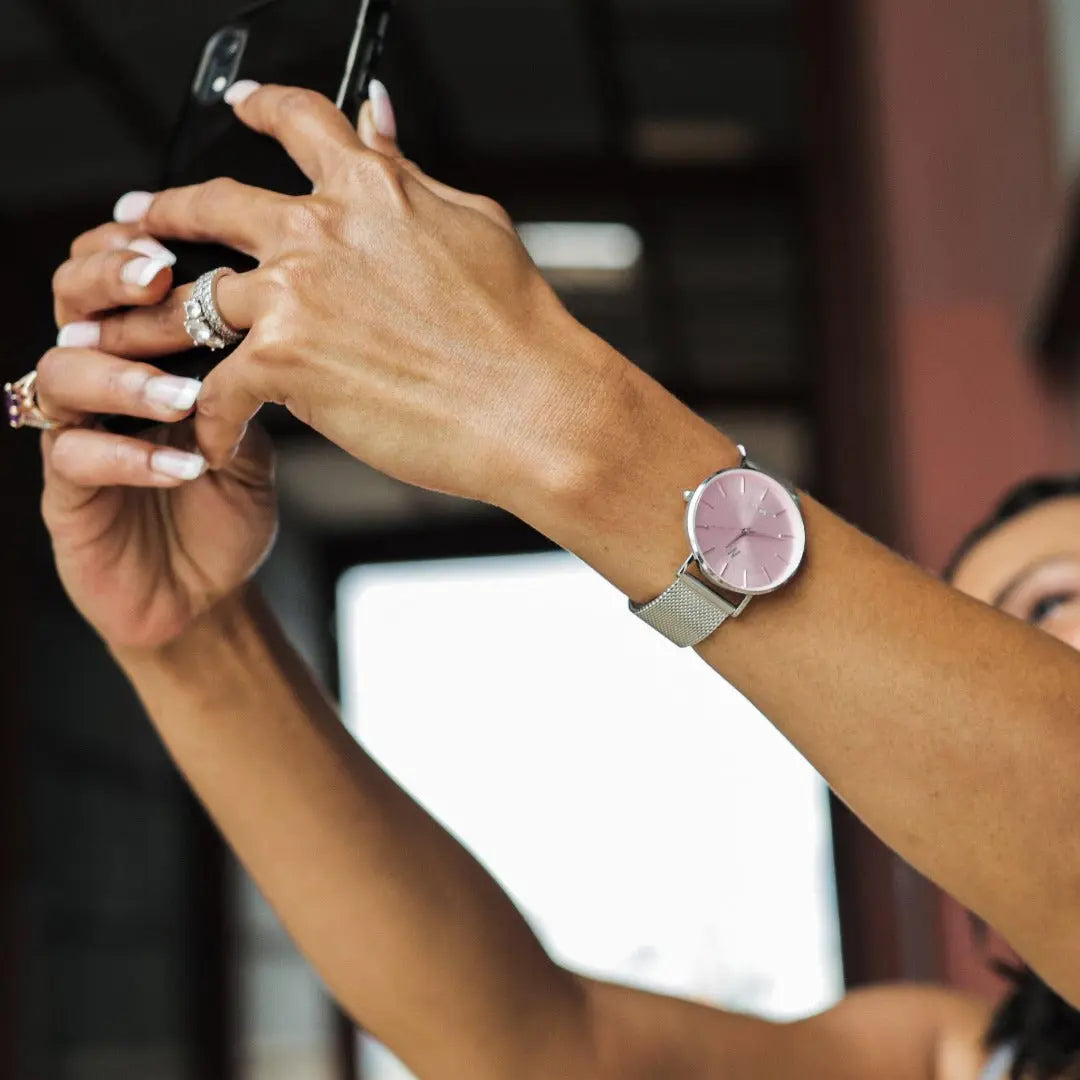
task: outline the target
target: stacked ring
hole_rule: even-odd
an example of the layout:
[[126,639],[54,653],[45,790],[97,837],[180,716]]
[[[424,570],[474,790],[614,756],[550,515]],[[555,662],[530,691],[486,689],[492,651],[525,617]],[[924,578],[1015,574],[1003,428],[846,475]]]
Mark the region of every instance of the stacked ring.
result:
[[233,273],[229,267],[219,267],[200,276],[193,285],[191,298],[184,302],[184,327],[195,346],[205,346],[212,350],[219,350],[239,343],[245,335],[228,324],[222,317],[216,305],[215,286],[218,277],[224,273]]

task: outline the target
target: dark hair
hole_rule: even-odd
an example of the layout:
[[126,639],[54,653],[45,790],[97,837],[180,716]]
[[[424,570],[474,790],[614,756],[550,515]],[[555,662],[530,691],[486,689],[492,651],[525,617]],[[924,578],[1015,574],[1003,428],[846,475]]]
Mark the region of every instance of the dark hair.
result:
[[1046,501],[1061,497],[1080,496],[1080,474],[1069,474],[1058,476],[1040,476],[1024,481],[1008,491],[988,516],[971,530],[958,545],[948,562],[943,573],[944,580],[951,582],[962,561],[979,542],[1007,521]]
[[984,1040],[988,1049],[1010,1044],[1015,1052],[1010,1074],[1011,1080],[1056,1080],[1068,1076],[1075,1076],[1080,1057],[1080,1013],[1052,989],[1034,972],[1024,965],[1009,965],[997,960],[992,966],[1013,984],[1007,995],[995,1011]]
[[[1009,1077],[1013,1080],[1059,1080],[1080,1065],[1080,1011],[1069,1004],[1028,967],[995,961],[993,967],[1011,983],[1010,990],[993,1015],[985,1040],[988,1049],[1010,1044],[1016,1051]],[[948,563],[943,575],[946,581],[951,581],[962,561],[979,542],[1007,521],[1048,500],[1080,495],[1080,474],[1032,478],[1011,489],[988,516],[961,541]]]

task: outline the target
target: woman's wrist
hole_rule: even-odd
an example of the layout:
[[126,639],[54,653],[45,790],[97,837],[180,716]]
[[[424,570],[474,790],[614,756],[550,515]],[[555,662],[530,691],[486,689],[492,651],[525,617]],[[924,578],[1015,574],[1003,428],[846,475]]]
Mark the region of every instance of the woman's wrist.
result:
[[261,636],[258,627],[265,614],[265,605],[256,587],[249,582],[221,598],[210,608],[198,616],[177,636],[164,644],[147,648],[109,646],[113,657],[124,672],[134,681],[151,673],[168,678],[187,679],[193,671],[197,673],[196,682],[206,690],[222,691],[224,685],[211,677],[211,672],[221,672],[239,657],[238,671],[246,667],[241,657],[250,653],[253,645]]
[[543,435],[551,449],[506,508],[594,567],[634,601],[650,599],[665,588],[689,552],[683,495],[716,470],[738,464],[739,452],[733,442],[604,342],[587,331],[574,340],[582,368],[590,373],[578,393],[580,408],[566,411]]

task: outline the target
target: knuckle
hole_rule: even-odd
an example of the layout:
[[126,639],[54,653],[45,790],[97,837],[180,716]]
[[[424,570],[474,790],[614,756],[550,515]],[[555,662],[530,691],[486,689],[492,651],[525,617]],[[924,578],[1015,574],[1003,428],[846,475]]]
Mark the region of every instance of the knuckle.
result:
[[229,177],[218,177],[195,186],[192,196],[192,210],[196,216],[203,214],[211,210],[215,206],[229,199],[239,187],[239,182]]
[[51,451],[50,460],[52,468],[65,477],[70,477],[75,473],[82,458],[79,449],[77,434],[74,430],[66,429],[59,432],[55,437]]
[[233,358],[238,370],[245,371],[252,365],[262,368],[276,364],[287,353],[287,319],[277,313],[271,313],[264,317],[250,333],[244,344],[244,348],[238,351]]
[[[395,160],[371,152],[363,151],[355,154],[347,167],[348,183],[362,191],[365,199],[378,200],[382,206],[401,212],[407,212],[410,205],[405,186],[405,180],[408,170]],[[368,222],[366,214],[353,219],[354,223],[359,222],[361,229]]]
[[67,291],[74,268],[74,259],[69,259],[59,265],[53,273],[51,280],[51,289],[54,294],[61,294]]
[[298,268],[296,260],[283,256],[262,266],[252,279],[251,286],[261,306],[270,309],[280,303],[287,302],[296,284]]
[[53,388],[62,377],[66,359],[61,348],[53,347],[46,351],[39,360],[36,366],[37,376],[37,386],[39,391],[43,389],[47,390]]
[[476,206],[479,211],[497,223],[508,228],[512,227],[512,218],[502,205],[493,198],[486,196],[476,196]]
[[278,113],[283,120],[287,121],[291,118],[308,112],[318,107],[320,95],[309,89],[298,87],[290,87],[281,93],[278,100]]
[[112,465],[114,465],[119,475],[132,475],[140,465],[146,464],[149,454],[138,446],[122,439],[114,439],[108,445],[106,455]]
[[138,398],[142,389],[155,370],[147,365],[125,362],[110,362],[102,373],[103,390],[106,398],[117,406],[129,404]]
[[377,154],[368,152],[357,154],[353,164],[353,174],[361,183],[374,186],[400,187],[401,177],[401,171],[400,166],[390,158]]
[[109,240],[117,229],[115,223],[108,223],[83,232],[76,236],[72,241],[69,248],[69,258],[75,258]]
[[129,387],[125,386],[123,377],[124,369],[119,365],[111,365],[104,373],[103,383],[106,397],[112,401],[117,401],[128,396]]
[[227,197],[236,193],[241,187],[240,181],[228,176],[218,176],[204,183],[201,187],[203,193],[213,198]]
[[289,233],[295,237],[306,238],[326,235],[333,230],[336,213],[334,207],[326,200],[313,196],[295,199],[285,208],[285,222]]

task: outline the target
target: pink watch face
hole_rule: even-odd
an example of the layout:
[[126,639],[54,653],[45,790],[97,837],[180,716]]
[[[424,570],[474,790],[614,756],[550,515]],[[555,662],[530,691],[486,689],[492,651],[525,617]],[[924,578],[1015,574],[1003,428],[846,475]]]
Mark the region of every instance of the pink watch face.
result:
[[706,576],[716,583],[743,593],[767,593],[786,583],[799,567],[805,550],[805,527],[800,511],[793,497],[779,481],[755,469],[735,468],[719,473],[699,487],[689,503],[687,520],[692,548]]

